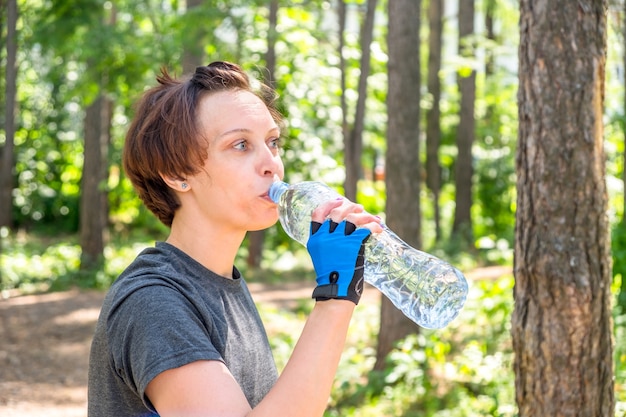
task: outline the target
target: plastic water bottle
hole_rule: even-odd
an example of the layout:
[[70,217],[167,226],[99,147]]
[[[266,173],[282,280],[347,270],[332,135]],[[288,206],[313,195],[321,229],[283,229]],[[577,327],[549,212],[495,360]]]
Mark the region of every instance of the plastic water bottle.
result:
[[[379,290],[399,309],[409,318],[422,327],[433,329],[443,328],[458,315],[466,300],[468,291],[468,284],[462,273],[448,263],[431,255],[413,248],[408,245],[383,224],[383,233],[373,233],[366,243],[365,250],[364,280]],[[269,193],[271,199],[278,204],[280,222],[289,236],[306,246],[310,231],[311,212],[323,202],[336,199],[340,195],[323,183],[310,181],[290,185],[281,181],[276,181],[271,187]]]

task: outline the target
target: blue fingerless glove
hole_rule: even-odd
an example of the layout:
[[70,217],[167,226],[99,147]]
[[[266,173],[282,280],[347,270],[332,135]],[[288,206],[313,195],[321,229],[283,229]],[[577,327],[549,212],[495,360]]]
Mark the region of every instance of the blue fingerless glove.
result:
[[310,255],[317,275],[317,286],[314,291],[312,297],[319,301],[331,299],[346,299],[358,304],[363,291],[364,254],[364,245],[371,233],[368,229],[362,228],[357,229],[354,224],[346,221],[339,223],[328,220],[323,223],[311,222],[311,231],[307,246]]

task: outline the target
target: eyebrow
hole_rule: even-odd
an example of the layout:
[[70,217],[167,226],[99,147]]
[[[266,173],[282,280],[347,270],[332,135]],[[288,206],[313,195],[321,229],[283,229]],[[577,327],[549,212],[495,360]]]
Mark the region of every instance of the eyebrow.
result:
[[[236,128],[225,132],[217,136],[216,139],[219,139],[225,137],[234,133],[249,133],[253,131],[251,129],[243,128]],[[280,128],[277,126],[268,130],[267,133],[269,133],[275,131],[280,135]]]

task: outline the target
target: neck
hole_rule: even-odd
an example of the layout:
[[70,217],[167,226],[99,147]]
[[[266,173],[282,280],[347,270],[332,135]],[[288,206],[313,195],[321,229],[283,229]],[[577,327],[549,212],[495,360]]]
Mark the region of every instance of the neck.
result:
[[239,248],[243,241],[245,233],[226,230],[218,225],[212,224],[200,224],[196,221],[192,222],[186,221],[185,217],[177,214],[173,221],[170,234],[166,242],[181,250],[208,269],[225,277],[232,278],[233,265]]

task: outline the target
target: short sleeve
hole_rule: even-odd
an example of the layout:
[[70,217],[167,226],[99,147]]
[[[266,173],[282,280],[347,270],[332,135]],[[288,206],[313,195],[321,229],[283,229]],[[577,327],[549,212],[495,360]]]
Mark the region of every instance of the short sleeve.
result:
[[150,409],[155,409],[145,395],[145,390],[150,381],[162,372],[200,360],[224,360],[211,341],[210,335],[212,324],[203,319],[196,306],[183,294],[175,288],[165,285],[148,285],[135,290],[118,302],[111,310],[107,324],[107,330],[112,360],[115,371],[125,384],[139,396]]

